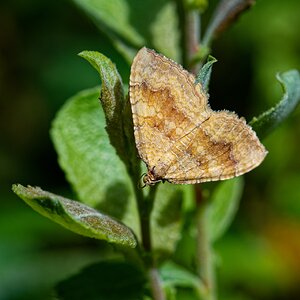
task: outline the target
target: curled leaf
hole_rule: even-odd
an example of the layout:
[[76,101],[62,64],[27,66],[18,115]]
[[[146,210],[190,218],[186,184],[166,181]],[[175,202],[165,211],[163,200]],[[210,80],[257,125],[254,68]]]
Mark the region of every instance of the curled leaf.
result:
[[101,94],[100,98],[105,115],[107,127],[106,127],[111,143],[115,148],[120,157],[126,164],[127,160],[124,134],[122,113],[125,103],[122,80],[114,64],[107,57],[100,53],[95,51],[84,51],[78,54],[87,60],[98,72],[101,78],[102,83],[101,88]]
[[101,94],[101,101],[106,120],[106,130],[109,136],[110,142],[115,148],[119,156],[122,160],[128,171],[135,183],[140,174],[140,162],[138,159],[137,151],[135,146],[131,108],[130,103],[127,98],[125,100],[122,81],[118,72],[114,64],[106,57],[100,53],[92,51],[82,51],[79,55],[91,63],[91,64],[98,72],[102,81]]
[[281,85],[284,93],[282,99],[277,104],[277,105],[271,108],[257,117],[254,117],[249,124],[250,124],[257,133],[260,138],[264,138],[265,137],[285,120],[296,108],[299,103],[300,99],[300,76],[299,71],[295,70],[291,70],[283,73],[277,74],[277,78]]
[[15,193],[37,212],[46,217],[74,232],[89,237],[99,239],[129,247],[135,248],[137,244],[135,236],[129,228],[123,224],[100,212],[79,202],[62,197],[43,190],[38,187],[25,187],[19,184],[15,184],[12,188]]

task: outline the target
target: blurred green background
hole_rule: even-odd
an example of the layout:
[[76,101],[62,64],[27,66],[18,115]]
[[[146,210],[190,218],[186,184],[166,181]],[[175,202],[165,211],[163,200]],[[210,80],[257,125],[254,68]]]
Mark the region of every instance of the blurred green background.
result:
[[[11,192],[12,183],[37,185],[54,193],[75,197],[58,165],[55,151],[49,137],[51,122],[58,110],[69,97],[81,90],[99,84],[97,73],[76,54],[83,50],[98,50],[115,62],[124,82],[128,82],[130,67],[114,47],[110,38],[96,28],[92,21],[70,1],[13,0],[0,3],[0,213],[0,299],[52,299],[51,287],[58,281],[75,272],[93,261],[98,261],[111,248],[105,244],[78,236],[62,228],[34,212]],[[262,166],[245,176],[246,184],[239,212],[229,231],[216,245],[220,299],[300,299],[300,108],[286,122],[264,141],[269,154]],[[283,1],[277,0],[261,0],[213,44],[213,54],[219,61],[214,67],[210,89],[210,102],[213,109],[226,109],[235,111],[249,120],[279,100],[282,94],[280,86],[274,77],[277,72],[300,67],[300,2],[296,0]],[[211,1],[203,22],[210,13],[216,1]],[[139,14],[140,4],[134,13]]]

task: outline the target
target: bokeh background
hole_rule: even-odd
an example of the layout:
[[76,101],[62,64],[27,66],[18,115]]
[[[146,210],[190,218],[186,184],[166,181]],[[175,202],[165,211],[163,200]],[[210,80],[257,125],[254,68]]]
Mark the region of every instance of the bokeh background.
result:
[[[11,184],[16,183],[36,185],[55,193],[74,196],[57,162],[57,157],[50,139],[49,130],[55,114],[68,98],[79,91],[99,84],[97,73],[82,59],[76,55],[83,50],[98,50],[115,62],[124,82],[128,82],[130,66],[114,47],[111,38],[96,28],[93,22],[70,1],[31,0],[23,1],[1,1],[0,8],[0,299],[10,300],[25,299],[51,299],[53,295],[51,288],[56,282],[77,271],[89,263],[101,259],[102,252],[108,250],[107,245],[78,236],[64,229],[34,212],[11,192]],[[264,141],[269,154],[262,166],[245,177],[245,189],[238,214],[229,231],[216,245],[220,299],[300,299],[300,112],[299,107],[291,117]],[[210,102],[213,109],[226,109],[235,111],[249,120],[278,101],[283,94],[275,76],[277,72],[300,67],[300,1],[261,0],[213,44],[213,54],[219,61],[214,67],[210,89]],[[216,1],[210,1],[208,16]]]

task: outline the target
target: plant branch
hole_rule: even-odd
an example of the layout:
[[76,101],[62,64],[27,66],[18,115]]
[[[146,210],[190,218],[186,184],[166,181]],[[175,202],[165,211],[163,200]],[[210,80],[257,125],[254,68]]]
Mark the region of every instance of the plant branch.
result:
[[153,207],[156,193],[158,185],[154,185],[156,186],[150,187],[148,195],[145,197],[142,189],[136,186],[135,190],[137,201],[140,219],[141,233],[143,253],[142,257],[144,262],[145,267],[148,273],[150,284],[151,289],[154,300],[165,300],[165,296],[161,284],[159,276],[153,256],[153,252],[151,238],[151,214]]
[[149,278],[152,292],[154,300],[165,300],[166,298],[164,292],[162,288],[161,283],[158,272],[156,268],[150,268],[149,271]]
[[161,284],[160,280],[159,275],[156,268],[156,264],[153,257],[153,253],[151,237],[151,214],[153,207],[156,193],[158,185],[153,185],[155,186],[151,187],[147,196],[144,200],[142,211],[140,211],[141,215],[141,223],[142,239],[142,243],[145,253],[144,262],[148,270],[148,274],[150,282],[151,289],[154,300],[165,300],[165,296]]
[[150,219],[151,214],[153,206],[158,185],[153,185],[155,186],[151,187],[147,196],[144,200],[142,210],[140,211],[141,215],[141,219],[142,239],[142,244],[144,248],[145,251],[150,254],[152,250],[151,236]]
[[211,242],[209,234],[208,221],[208,214],[209,206],[206,200],[204,200],[198,205],[197,220],[197,264],[199,277],[200,277],[206,288],[206,292],[204,296],[206,300],[216,300],[215,283],[214,265],[213,258],[213,251],[211,246]]
[[194,58],[196,53],[198,53],[199,49],[200,41],[200,15],[198,11],[196,10],[188,10],[185,17],[185,34],[184,34],[186,41],[185,40],[186,52],[185,50],[186,56],[186,63],[188,68],[191,73],[197,74],[199,70],[200,66],[199,64],[192,64]]
[[[197,208],[197,254],[196,252],[198,272],[201,282],[203,282],[205,286],[205,290],[203,293],[203,299],[208,300],[215,300],[215,291],[214,272],[212,256],[212,252],[207,225],[207,220],[208,206],[205,200],[203,199],[201,190],[195,185]],[[188,65],[189,71],[197,75],[200,64],[190,65],[196,53],[199,52],[200,40],[200,17],[199,12],[190,10],[185,17],[186,21],[185,32],[186,41],[185,39]]]

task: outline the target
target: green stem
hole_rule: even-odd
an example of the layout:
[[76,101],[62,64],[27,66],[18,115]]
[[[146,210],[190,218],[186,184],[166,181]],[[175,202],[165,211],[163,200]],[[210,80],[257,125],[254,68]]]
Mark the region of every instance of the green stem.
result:
[[153,256],[153,252],[151,238],[151,214],[153,207],[156,193],[158,185],[154,185],[156,186],[151,187],[147,196],[145,197],[143,192],[141,188],[136,187],[135,190],[137,201],[139,213],[141,230],[142,246],[144,252],[143,257],[145,267],[147,270],[151,289],[154,300],[165,300],[165,296],[161,284],[159,276]]
[[149,276],[152,293],[154,299],[157,300],[165,300],[166,298],[163,290],[161,286],[161,283],[158,272],[156,268],[149,268]]
[[[215,300],[215,280],[211,245],[207,225],[207,218],[208,206],[206,201],[201,201],[197,204],[198,209],[197,218],[197,256],[198,273],[200,278],[201,284],[204,284],[205,289],[201,289],[202,294],[204,300]],[[200,63],[192,65],[192,62],[195,55],[199,50],[200,44],[200,14],[196,11],[187,11],[185,17],[185,30],[184,34],[185,38],[185,50],[187,66],[189,71],[195,74],[197,74],[201,65]],[[203,200],[202,197],[201,191],[195,187],[196,193],[197,194],[199,190],[201,200]]]
[[[208,206],[207,201],[203,199],[201,190],[195,186],[196,195],[199,194],[197,205],[198,212],[197,213],[197,253],[198,273],[201,280],[206,288],[203,297],[204,300],[215,300],[215,281],[213,261],[211,245],[208,228],[207,220]],[[191,63],[195,55],[199,51],[200,43],[200,15],[198,11],[187,11],[185,17],[186,23],[185,30],[187,61]],[[199,63],[195,65],[188,65],[189,71],[197,74],[201,65]]]
[[197,221],[197,260],[198,274],[206,288],[205,295],[203,295],[205,300],[216,300],[216,292],[214,268],[213,255],[213,251],[209,234],[208,221],[208,215],[209,205],[206,200],[201,202],[198,208]]
[[144,248],[145,252],[150,254],[152,252],[151,233],[150,222],[150,218],[154,203],[156,193],[158,185],[153,185],[155,186],[151,187],[147,196],[144,200],[143,206],[140,211],[141,215],[141,222],[142,240],[142,244]]
[[147,196],[145,199],[143,208],[141,212],[141,220],[142,240],[142,244],[145,251],[145,264],[148,270],[148,274],[150,282],[151,289],[154,300],[165,300],[164,292],[162,288],[159,276],[153,256],[153,252],[151,238],[151,214],[153,207],[156,193],[158,185],[154,185],[156,186],[151,187]]
[[209,25],[202,39],[202,46],[209,47],[210,47],[211,43],[213,39],[214,28],[214,24],[209,24]]
[[186,50],[186,60],[187,66],[190,72],[196,74],[198,73],[200,66],[199,64],[192,64],[195,54],[199,51],[200,39],[200,15],[198,11],[194,10],[188,10],[185,17],[185,34],[184,34],[186,41],[185,40]]

